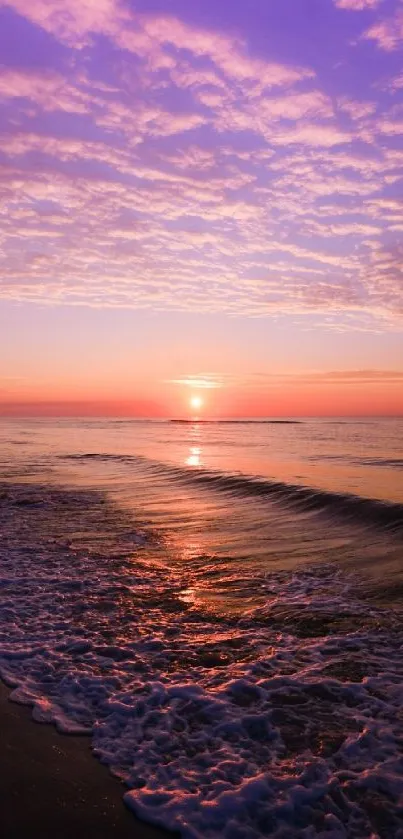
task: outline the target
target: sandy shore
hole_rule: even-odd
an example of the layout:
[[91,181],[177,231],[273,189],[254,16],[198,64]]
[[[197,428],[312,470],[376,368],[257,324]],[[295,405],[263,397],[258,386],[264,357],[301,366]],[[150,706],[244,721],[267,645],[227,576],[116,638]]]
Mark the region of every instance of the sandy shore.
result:
[[90,738],[60,735],[53,726],[34,723],[30,708],[18,705],[9,701],[10,690],[0,682],[0,725],[2,733],[2,747],[0,753],[0,811],[1,833],[4,839],[20,839],[33,836],[49,839],[105,839],[112,837],[125,839],[168,839],[174,835],[138,821],[125,807],[122,798],[124,787],[91,755]]

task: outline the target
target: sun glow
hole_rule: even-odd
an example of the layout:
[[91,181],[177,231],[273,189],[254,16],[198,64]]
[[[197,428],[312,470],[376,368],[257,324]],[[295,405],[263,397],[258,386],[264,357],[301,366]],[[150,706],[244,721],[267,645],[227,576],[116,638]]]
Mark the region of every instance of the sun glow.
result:
[[190,400],[190,404],[193,409],[198,410],[202,407],[203,403],[203,401],[201,397],[196,395],[192,396]]

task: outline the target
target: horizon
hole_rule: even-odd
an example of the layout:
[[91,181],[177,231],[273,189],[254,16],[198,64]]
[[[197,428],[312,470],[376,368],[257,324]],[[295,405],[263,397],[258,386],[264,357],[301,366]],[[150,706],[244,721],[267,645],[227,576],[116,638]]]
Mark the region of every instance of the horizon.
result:
[[[347,421],[352,420],[396,420],[403,419],[403,414],[315,414],[283,415],[239,416],[208,416],[204,417],[167,415],[151,416],[139,416],[134,414],[102,413],[29,413],[0,413],[0,420],[24,420],[35,419],[44,420],[61,419],[82,421],[95,420],[104,420],[120,422],[150,422],[194,424],[195,425],[221,423],[251,423],[296,424],[311,420]],[[34,410],[30,404],[26,411]]]

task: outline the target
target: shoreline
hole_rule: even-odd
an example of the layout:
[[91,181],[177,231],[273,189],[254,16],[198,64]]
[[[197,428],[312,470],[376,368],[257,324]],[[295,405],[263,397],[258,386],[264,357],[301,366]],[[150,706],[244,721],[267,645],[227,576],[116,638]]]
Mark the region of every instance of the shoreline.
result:
[[2,782],[0,786],[0,799],[2,834],[5,839],[20,839],[25,836],[37,835],[44,839],[108,839],[112,836],[122,839],[169,839],[177,835],[139,820],[125,805],[123,799],[125,787],[92,753],[89,736],[60,734],[54,725],[34,722],[30,707],[10,701],[10,688],[0,679],[0,723],[3,733],[0,767]]

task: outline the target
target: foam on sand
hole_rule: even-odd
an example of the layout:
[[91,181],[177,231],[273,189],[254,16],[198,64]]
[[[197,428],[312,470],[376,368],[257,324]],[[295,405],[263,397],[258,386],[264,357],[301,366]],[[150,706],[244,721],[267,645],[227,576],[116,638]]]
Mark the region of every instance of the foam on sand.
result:
[[[402,836],[403,759],[402,688],[402,626],[398,613],[374,607],[361,597],[359,580],[348,576],[333,565],[321,564],[274,572],[253,582],[265,592],[264,602],[237,617],[203,610],[188,597],[189,575],[198,569],[164,562],[157,537],[136,526],[131,517],[111,507],[100,494],[24,486],[5,488],[0,501],[1,550],[0,674],[13,689],[14,700],[32,705],[36,720],[54,722],[61,731],[91,733],[96,755],[127,783],[126,803],[142,818],[180,831],[186,839],[253,839],[269,835],[280,839],[359,839]],[[205,558],[200,557],[199,570],[204,574]]]

